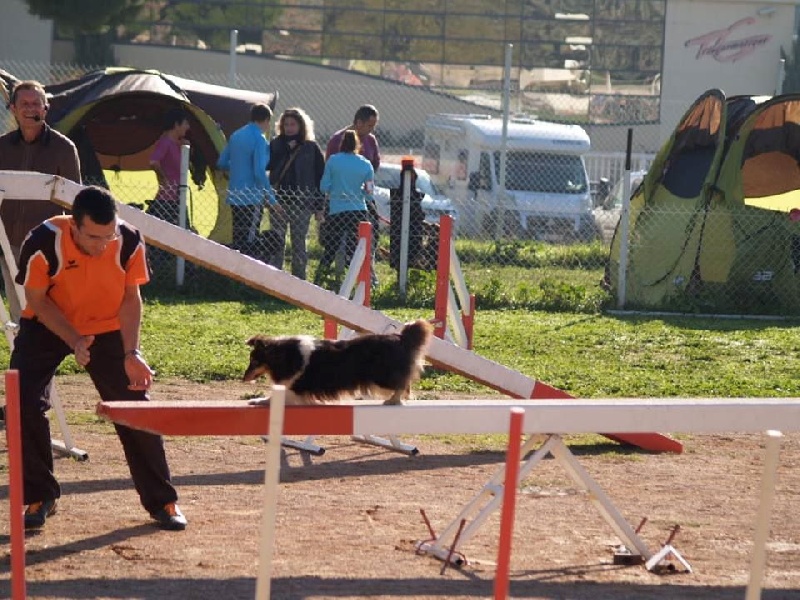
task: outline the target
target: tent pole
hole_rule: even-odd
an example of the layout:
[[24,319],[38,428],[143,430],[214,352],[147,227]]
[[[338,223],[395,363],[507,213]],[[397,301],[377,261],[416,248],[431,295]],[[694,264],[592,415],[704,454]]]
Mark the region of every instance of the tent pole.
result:
[[[180,228],[187,229],[187,211],[188,189],[188,177],[190,148],[188,144],[182,144],[181,149],[180,180],[179,189],[179,213],[178,224]],[[176,286],[180,287],[184,284],[185,268],[185,259],[179,255],[176,260]]]
[[618,309],[624,308],[626,301],[626,282],[628,255],[631,179],[631,164],[632,142],[633,128],[628,128],[625,166],[625,170],[623,176],[622,205],[620,227],[620,248],[618,276],[618,288],[617,305]]

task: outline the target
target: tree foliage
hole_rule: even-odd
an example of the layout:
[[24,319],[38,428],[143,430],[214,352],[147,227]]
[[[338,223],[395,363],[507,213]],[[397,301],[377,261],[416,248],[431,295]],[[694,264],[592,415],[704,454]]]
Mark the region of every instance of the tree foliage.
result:
[[30,14],[46,19],[53,20],[58,31],[74,38],[75,44],[75,60],[79,63],[89,65],[105,65],[115,63],[111,47],[115,27],[134,21],[139,14],[144,4],[144,0],[25,0]]
[[793,44],[791,55],[787,55],[781,48],[781,57],[785,60],[784,77],[782,89],[782,93],[800,92],[800,43],[796,40]]
[[75,34],[88,33],[104,33],[117,26],[125,24],[135,19],[140,12],[145,0],[26,0],[30,14],[46,19],[51,19],[59,26]]
[[271,27],[281,13],[281,9],[275,6],[276,0],[255,0],[247,4],[200,2],[168,0],[163,5],[160,11],[160,21],[171,25],[172,33],[176,35],[196,38],[192,41],[202,41],[209,48],[221,50],[228,49],[230,41],[230,30],[235,29],[239,30],[238,40],[240,44],[249,43],[262,44],[263,29]]

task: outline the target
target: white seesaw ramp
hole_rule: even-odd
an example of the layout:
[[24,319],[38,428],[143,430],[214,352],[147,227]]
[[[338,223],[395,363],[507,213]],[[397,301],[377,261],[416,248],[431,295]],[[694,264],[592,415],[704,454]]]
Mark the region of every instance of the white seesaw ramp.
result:
[[[365,307],[217,243],[149,215],[141,210],[119,203],[119,216],[139,229],[150,244],[171,252],[201,266],[222,274],[322,316],[331,318],[353,330],[377,333],[397,331],[402,324],[375,310]],[[569,394],[439,338],[433,338],[427,350],[427,359],[433,364],[464,376],[513,398],[528,399],[569,399]],[[55,176],[26,172],[0,171],[0,187],[6,198],[21,198],[35,200],[51,200],[69,209],[75,196],[83,186]],[[633,444],[652,451],[682,452],[682,444],[668,437],[653,433],[609,434],[612,439]]]

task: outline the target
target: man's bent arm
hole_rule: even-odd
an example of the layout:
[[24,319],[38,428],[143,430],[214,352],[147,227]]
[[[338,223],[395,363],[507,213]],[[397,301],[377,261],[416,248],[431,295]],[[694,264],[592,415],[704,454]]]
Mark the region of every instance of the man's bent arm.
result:
[[119,313],[119,317],[121,324],[121,334],[125,353],[124,360],[124,368],[129,381],[129,390],[148,390],[152,384],[154,374],[138,350],[142,310],[142,302],[138,285],[130,285],[125,287],[125,291]]
[[141,321],[142,315],[142,301],[138,285],[128,285],[126,287],[119,313],[119,317],[121,325],[121,332],[125,354],[129,353],[139,348]]
[[37,319],[41,322],[51,331],[63,340],[70,348],[74,350],[77,343],[83,336],[71,325],[62,311],[52,300],[47,294],[47,288],[31,288],[25,287],[25,294],[28,306],[32,309],[35,314]]

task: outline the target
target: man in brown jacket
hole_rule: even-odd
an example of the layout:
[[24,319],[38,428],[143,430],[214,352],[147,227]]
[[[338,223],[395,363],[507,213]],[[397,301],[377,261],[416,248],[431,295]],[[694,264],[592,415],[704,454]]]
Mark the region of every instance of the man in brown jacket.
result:
[[[76,147],[70,139],[51,128],[45,121],[48,108],[45,90],[39,82],[28,80],[15,84],[10,96],[9,107],[18,124],[18,129],[0,136],[0,170],[33,171],[55,175],[81,183],[80,164]],[[4,199],[0,208],[0,218],[8,236],[14,260],[18,261],[20,248],[27,233],[46,219],[64,213],[59,206],[49,201]],[[17,321],[20,313],[20,306],[16,295],[12,277],[5,259],[0,259],[0,263],[12,320]]]

